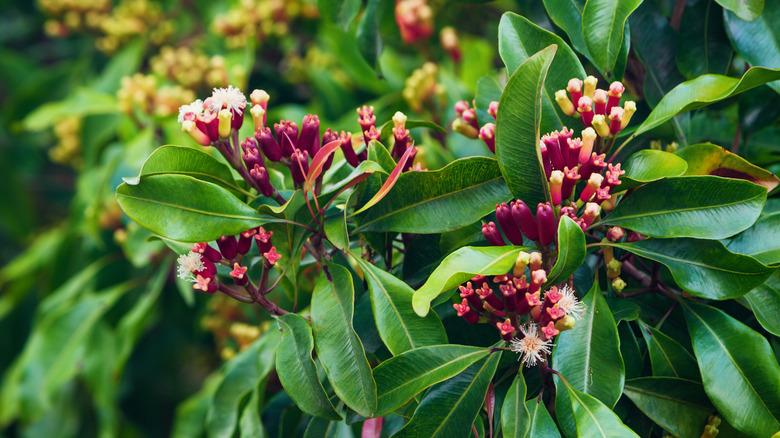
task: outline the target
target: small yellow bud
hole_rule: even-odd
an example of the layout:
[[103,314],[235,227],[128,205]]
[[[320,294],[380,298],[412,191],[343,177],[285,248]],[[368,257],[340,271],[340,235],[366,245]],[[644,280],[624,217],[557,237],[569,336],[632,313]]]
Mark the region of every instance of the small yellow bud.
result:
[[555,98],[556,102],[563,113],[568,116],[573,116],[577,113],[575,108],[573,104],[569,98],[565,90],[558,90],[555,94]]
[[583,82],[584,86],[583,95],[589,97],[593,97],[598,81],[594,76],[587,76]]
[[593,115],[592,125],[595,130],[599,136],[604,137],[609,137],[611,133],[610,132],[609,124],[607,122],[605,116],[601,114]]
[[623,129],[629,124],[631,119],[633,115],[637,109],[635,101],[626,101],[623,108],[624,110],[623,115],[621,119],[621,129]]
[[576,324],[576,320],[570,315],[567,315],[555,322],[555,327],[559,332],[563,332],[570,329],[574,328]]
[[620,294],[626,286],[625,282],[622,278],[618,277],[612,281],[612,286],[616,293]]
[[530,262],[531,258],[530,254],[524,251],[522,251],[518,254],[513,271],[513,275],[516,277],[521,277],[524,273],[526,268]]
[[231,131],[232,127],[231,126],[232,114],[230,110],[226,109],[219,110],[218,116],[219,120],[218,129],[219,136],[222,138],[226,138],[230,136]]

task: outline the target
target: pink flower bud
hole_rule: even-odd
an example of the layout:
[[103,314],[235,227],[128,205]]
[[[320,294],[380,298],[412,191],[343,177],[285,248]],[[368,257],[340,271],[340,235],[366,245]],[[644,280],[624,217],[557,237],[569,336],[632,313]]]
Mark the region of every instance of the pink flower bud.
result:
[[578,160],[579,164],[584,164],[590,159],[594,144],[597,135],[595,131],[592,127],[588,127],[582,131],[581,135],[582,139],[582,145],[579,154]]
[[470,108],[470,106],[468,102],[464,100],[459,100],[461,101],[456,102],[454,106],[455,111],[458,116],[462,116],[463,112],[468,109]]
[[500,310],[504,310],[504,303],[494,294],[492,290],[487,283],[483,283],[481,288],[475,290],[479,297],[493,309]]
[[579,101],[582,96],[582,91],[583,83],[581,79],[573,78],[568,81],[567,90],[571,98],[572,103],[576,106],[578,106]]
[[256,163],[253,168],[248,172],[254,181],[255,185],[264,196],[272,196],[275,191],[270,181],[270,178],[266,168]]
[[552,305],[558,302],[563,296],[557,287],[558,286],[553,286],[545,293],[544,298],[545,304]]
[[237,242],[235,236],[223,236],[217,239],[217,244],[224,258],[229,260],[234,258],[238,254],[237,249]]
[[596,203],[588,202],[585,206],[582,218],[587,228],[597,219],[599,215],[601,210],[600,206]]
[[297,146],[306,151],[313,157],[319,150],[320,146],[320,135],[319,131],[320,127],[320,122],[317,115],[308,114],[303,117],[300,131],[300,135],[297,141]]
[[511,322],[511,320],[507,318],[502,322],[496,322],[496,326],[504,339],[506,340],[511,339],[515,332],[515,329]]
[[308,169],[308,163],[309,157],[307,152],[303,150],[295,149],[290,158],[290,168],[292,177],[295,184],[299,185],[304,182]]
[[565,162],[559,145],[558,136],[558,132],[553,132],[546,135],[542,136],[542,141],[547,149],[547,153],[552,163],[552,169],[561,169],[565,166]]
[[287,120],[280,120],[280,123],[273,124],[277,139],[281,147],[282,153],[285,157],[290,157],[296,148],[295,142],[298,136],[298,127],[294,122]]
[[275,247],[271,247],[271,249],[267,252],[263,253],[263,257],[265,258],[269,265],[273,266],[274,265],[280,260],[282,256],[278,253]]
[[562,201],[562,187],[564,179],[564,172],[559,170],[554,170],[551,174],[549,181],[549,187],[552,201],[553,205],[561,205]]
[[565,167],[563,172],[564,176],[562,187],[562,198],[567,199],[571,196],[574,188],[581,177],[578,171],[578,166],[571,168]]
[[600,187],[603,180],[603,175],[596,173],[592,173],[589,177],[587,184],[583,190],[580,195],[580,200],[583,202],[587,202],[594,196],[596,192]]
[[214,293],[217,289],[216,277],[204,277],[200,275],[196,275],[195,281],[193,285],[193,289],[200,290],[207,293]]
[[512,216],[510,207],[506,203],[502,203],[496,206],[496,217],[501,228],[506,236],[513,245],[522,245],[523,239],[519,225]]
[[536,218],[538,223],[539,237],[538,242],[545,247],[554,241],[556,229],[555,228],[555,218],[552,207],[549,203],[540,203],[537,208]]
[[623,108],[617,107],[613,107],[610,113],[609,117],[609,121],[610,133],[614,135],[618,133],[622,128],[622,119],[624,112]]
[[481,309],[481,299],[476,293],[473,287],[471,282],[467,282],[465,286],[461,285],[459,288],[460,293],[460,297],[468,301],[471,306],[476,309]]
[[564,166],[566,166],[569,160],[568,156],[569,146],[569,142],[572,138],[573,134],[573,131],[564,127],[558,132],[557,140],[563,163],[561,167],[558,167],[558,170],[562,170]]
[[237,248],[239,254],[246,254],[251,247],[252,242],[254,237],[257,233],[257,229],[253,228],[241,233],[239,237],[238,242]]
[[469,304],[466,299],[463,299],[460,304],[453,304],[458,316],[464,318],[468,324],[474,324],[478,322],[479,317],[478,313],[473,310]]
[[596,89],[593,96],[594,111],[596,114],[600,114],[602,115],[606,114],[607,101],[608,97],[606,90],[601,89]]
[[206,243],[204,242],[193,244],[192,251],[201,254],[204,258],[213,262],[218,262],[222,260],[222,254],[218,251]]
[[258,227],[257,233],[254,237],[254,239],[257,244],[258,249],[261,254],[270,251],[272,247],[271,239],[273,235],[273,231],[267,231],[262,227]]
[[358,117],[358,122],[361,127],[361,132],[367,131],[376,124],[376,119],[373,106],[363,105],[357,109]]
[[567,139],[566,155],[566,164],[569,168],[573,168],[578,165],[579,161],[579,157],[582,146],[582,140],[579,138]]
[[497,115],[499,106],[499,102],[497,101],[492,101],[489,103],[488,110],[488,114],[492,116],[495,119],[497,119]]
[[546,177],[550,176],[553,166],[550,158],[550,154],[544,141],[540,141],[539,146],[541,158]]
[[623,228],[616,226],[609,228],[606,234],[607,239],[613,242],[621,241],[625,236],[625,231]]
[[236,284],[241,285],[245,285],[248,281],[246,275],[247,267],[242,266],[238,263],[234,263],[232,269],[229,274],[234,280]]
[[341,141],[340,147],[347,162],[353,167],[357,167],[361,161],[355,152],[352,143],[352,138],[350,134],[342,131],[340,135]]
[[511,205],[511,212],[514,223],[519,225],[522,233],[524,235],[531,240],[537,240],[538,236],[538,229],[536,221],[529,207],[521,200],[515,200]]
[[254,137],[247,137],[241,145],[243,151],[242,158],[244,162],[247,169],[252,169],[256,164],[263,165],[263,160],[257,147],[257,142]]
[[606,173],[606,178],[605,182],[608,186],[612,187],[617,186],[621,184],[620,176],[625,175],[625,171],[621,169],[621,163],[616,164],[618,165],[613,166],[612,164],[608,164],[608,169]]
[[591,98],[587,96],[582,96],[578,103],[577,110],[582,118],[583,125],[587,127],[591,125],[594,116],[593,109],[593,102]]
[[551,339],[553,338],[560,333],[558,329],[556,329],[555,324],[552,320],[547,325],[541,328],[541,330],[543,334],[545,339]]
[[491,221],[482,225],[482,233],[485,238],[491,245],[496,246],[504,246],[504,241],[494,222]]
[[467,108],[469,109],[464,110],[461,117],[466,123],[476,129],[479,129],[476,110],[472,108]]
[[273,136],[269,127],[264,127],[255,133],[255,137],[261,150],[262,150],[264,155],[270,160],[276,162],[280,161],[283,155],[281,147]]
[[495,153],[495,124],[491,123],[487,123],[480,129],[479,136],[483,141],[491,152]]
[[600,173],[606,165],[605,160],[605,154],[599,155],[594,152],[588,161],[580,167],[580,173],[583,179],[590,178],[591,174],[596,173]]
[[609,88],[608,95],[608,101],[606,111],[608,115],[612,108],[618,106],[625,89],[624,85],[620,81],[616,81],[611,83]]
[[531,282],[529,286],[529,292],[535,292],[539,291],[541,287],[547,280],[547,274],[545,270],[541,269],[537,269],[532,271],[531,276]]

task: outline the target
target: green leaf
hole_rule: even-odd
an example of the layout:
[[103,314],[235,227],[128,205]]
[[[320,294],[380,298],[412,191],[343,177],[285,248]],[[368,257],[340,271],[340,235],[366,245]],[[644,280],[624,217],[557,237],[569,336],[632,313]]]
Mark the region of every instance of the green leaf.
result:
[[675,340],[662,332],[640,321],[640,325],[643,337],[646,343],[654,376],[663,376],[674,377],[696,381],[701,381],[694,356]]
[[713,0],[707,0],[686,4],[681,23],[685,23],[680,28],[677,37],[677,45],[676,64],[679,70],[689,79],[708,73],[715,73],[722,74],[727,72],[732,56],[733,51],[726,34],[721,10]]
[[561,373],[573,387],[592,395],[610,407],[615,405],[622,392],[624,380],[624,363],[620,353],[617,327],[607,303],[598,287],[597,281],[582,301],[587,310],[573,328],[560,334],[556,343],[553,354],[555,369]]
[[645,120],[631,136],[634,137],[658,127],[678,114],[690,111],[733,96],[769,82],[780,79],[780,69],[776,69],[760,67],[752,67],[740,78],[711,74],[706,74],[680,84],[665,95]]
[[184,175],[167,175],[144,176],[138,185],[121,184],[117,189],[117,201],[125,213],[136,222],[155,233],[170,239],[186,242],[212,241],[223,235],[234,235],[251,228],[278,220],[271,216],[260,214],[237,198],[228,190],[215,184]]
[[484,359],[472,365],[454,378],[434,386],[422,400],[408,423],[394,437],[400,438],[411,437],[449,438],[455,436],[464,436],[464,431],[469,431],[483,404],[489,384],[493,377],[502,354],[497,352]]
[[[734,47],[741,57],[754,66],[780,66],[780,11],[776,1],[771,1],[769,5],[758,18],[746,20],[729,11],[724,11],[724,19],[726,30]],[[768,85],[780,94],[780,82],[775,81]]]
[[722,300],[740,297],[766,280],[771,273],[771,269],[750,257],[731,253],[718,241],[681,238],[679,239],[651,239],[630,243],[608,243],[608,245],[623,249],[639,256],[661,263],[669,269],[676,283],[689,293],[704,298]]
[[272,330],[267,332],[250,346],[232,359],[226,366],[223,379],[215,391],[206,419],[206,424],[209,437],[232,437],[239,418],[239,408],[242,400],[253,391],[270,372],[274,365],[274,358],[280,339],[279,332]]
[[262,397],[258,388],[256,388],[251,394],[249,401],[244,408],[239,422],[240,428],[240,434],[241,438],[265,438],[267,435],[260,418],[260,405]]
[[587,0],[582,14],[582,26],[585,42],[594,63],[604,76],[609,76],[613,72],[624,40],[624,27],[629,16],[642,2],[642,0]]
[[726,9],[734,13],[743,20],[751,21],[759,17],[764,9],[764,0],[715,0]]
[[164,145],[154,150],[144,163],[142,167],[138,178],[127,178],[123,179],[130,185],[137,185],[142,177],[161,174],[170,174],[187,175],[194,178],[218,184],[235,192],[245,192],[236,184],[230,169],[226,165],[200,149],[171,145]]
[[654,237],[693,237],[707,239],[720,239],[729,237],[750,227],[759,216],[766,199],[766,190],[760,186],[748,182],[712,176],[683,176],[663,179],[643,185],[622,199],[616,208],[602,222],[611,225],[618,225]]
[[199,391],[185,400],[177,406],[171,434],[172,438],[189,438],[197,436],[203,436],[205,433],[205,421],[213,395],[223,376],[222,376],[219,371],[207,377]]
[[73,92],[71,96],[62,101],[45,103],[26,116],[22,122],[24,129],[32,131],[40,131],[54,125],[62,119],[68,117],[115,113],[119,111],[116,98],[113,94],[109,94],[85,88],[79,88]]
[[680,438],[697,438],[701,436],[703,428],[707,423],[708,417],[713,411],[700,383],[686,379],[671,377],[643,377],[627,380],[624,389],[624,394],[646,415],[665,430]]
[[683,148],[677,154],[688,163],[686,175],[714,175],[747,180],[762,186],[771,191],[780,184],[780,180],[772,173],[752,164],[743,158],[719,146],[709,143],[702,143]]
[[557,257],[548,277],[547,284],[553,285],[566,279],[584,262],[586,254],[585,237],[584,233],[580,227],[569,216],[562,216],[559,222],[557,234],[558,238],[558,250]]
[[534,398],[525,402],[526,407],[529,413],[530,421],[529,427],[526,435],[520,435],[531,438],[558,438],[561,436],[553,420],[544,404],[538,398]]
[[621,183],[615,190],[626,190],[640,185],[646,183],[669,177],[674,177],[684,175],[688,166],[685,160],[672,153],[658,150],[646,149],[633,153],[624,163],[625,174],[621,179]]
[[588,51],[582,31],[582,12],[585,4],[584,0],[544,0],[544,6],[548,15],[554,24],[560,28],[566,33],[575,49],[586,57],[590,59],[590,54]]
[[754,313],[759,323],[769,332],[776,336],[780,336],[780,321],[777,317],[780,313],[780,270],[775,270],[765,283],[755,288],[744,296]]
[[475,362],[486,357],[490,353],[489,349],[476,347],[448,344],[422,347],[407,351],[383,362],[374,369],[374,376],[377,382],[378,402],[378,415],[385,415],[397,409],[405,404],[418,394],[430,386],[448,379],[460,373]]
[[[596,398],[586,393],[579,391],[572,385],[563,380],[562,381],[570,401],[577,431],[577,436],[588,437],[614,437],[614,438],[639,437],[632,430],[622,423],[615,413]],[[621,385],[623,384],[621,375]]]
[[380,202],[358,217],[358,231],[387,231],[429,234],[454,230],[477,221],[494,209],[496,204],[510,199],[511,195],[506,188],[495,159],[482,157],[472,157],[457,160],[437,171],[426,171],[408,172],[402,174],[391,191]]
[[510,78],[501,97],[496,130],[496,155],[500,169],[509,188],[513,195],[532,205],[545,200],[548,195],[547,183],[541,163],[541,154],[537,146],[540,138],[545,79],[557,49],[557,46],[550,46],[530,57],[517,68]]
[[432,301],[442,293],[453,289],[476,275],[504,275],[514,266],[517,256],[522,249],[521,247],[504,246],[498,247],[473,247],[467,246],[458,249],[447,256],[431,274],[428,279],[414,294],[412,301],[414,311],[421,316],[427,315]]
[[317,9],[323,13],[323,17],[335,23],[339,24],[342,28],[347,29],[359,12],[362,2],[358,0],[317,0]]
[[729,251],[740,254],[749,255],[766,265],[776,265],[780,264],[780,242],[777,238],[780,234],[780,215],[778,213],[760,217],[753,226],[731,238],[723,241]]
[[501,429],[504,437],[522,437],[527,436],[531,422],[531,417],[525,400],[527,391],[525,381],[522,372],[518,372],[515,377],[504,399],[501,409]]
[[401,280],[390,274],[358,257],[359,264],[365,275],[365,279],[368,284],[372,309],[378,332],[384,343],[394,356],[412,349],[420,347],[447,343],[447,337],[440,319],[435,313],[429,314],[423,318],[414,313],[412,306],[413,289]]
[[380,8],[381,0],[369,0],[363,15],[360,19],[356,33],[357,42],[361,53],[366,61],[373,66],[377,65],[379,57],[382,51],[382,39],[379,30],[379,14],[381,14]]
[[[574,77],[584,78],[586,73],[575,53],[560,37],[538,26],[526,18],[511,12],[505,12],[502,17],[499,26],[499,53],[510,75],[525,61],[534,54],[551,45],[557,45],[557,50],[550,66],[548,76],[545,82],[545,91],[544,104],[548,109],[546,114],[555,114],[557,106],[554,102],[554,95],[557,90],[565,88],[568,80]],[[549,122],[555,122],[556,117]],[[563,114],[559,112],[559,116]]]
[[333,280],[329,282],[325,276],[320,277],[314,289],[311,302],[311,313],[317,354],[336,393],[349,407],[365,417],[372,417],[376,409],[377,400],[376,385],[363,346],[352,325],[354,309],[354,287],[351,275],[347,269],[339,265],[329,264],[328,268]]
[[712,307],[685,301],[684,311],[689,331],[701,374],[705,392],[724,419],[736,429],[751,436],[770,436],[780,429],[778,418],[780,411],[780,368],[766,339],[745,325],[719,310]]
[[309,414],[317,417],[335,420],[340,420],[341,416],[337,413],[320,382],[312,355],[314,343],[310,327],[303,317],[290,313],[277,318],[278,323],[282,334],[280,344],[286,347],[277,351],[276,360],[276,371],[280,381],[287,393],[301,410]]

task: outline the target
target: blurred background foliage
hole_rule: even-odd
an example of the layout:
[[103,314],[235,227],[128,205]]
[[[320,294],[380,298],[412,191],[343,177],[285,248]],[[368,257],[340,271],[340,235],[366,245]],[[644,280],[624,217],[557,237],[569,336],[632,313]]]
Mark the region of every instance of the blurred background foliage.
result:
[[[413,120],[428,120],[449,127],[457,100],[496,92],[494,83],[507,80],[498,55],[496,34],[501,13],[511,9],[567,39],[550,10],[559,10],[555,0],[504,0],[486,3],[444,0],[420,1],[430,9],[430,35],[407,43],[398,30],[392,0],[167,0],[63,0],[3,1],[0,22],[0,171],[3,186],[0,213],[0,434],[23,436],[194,436],[201,431],[189,420],[203,418],[214,383],[239,365],[220,366],[253,343],[270,324],[258,310],[218,297],[196,295],[172,276],[173,253],[121,214],[112,193],[123,177],[134,176],[153,148],[165,144],[193,145],[175,120],[179,105],[209,94],[210,88],[232,84],[244,90],[261,87],[271,94],[270,119],[299,119],[306,113],[318,113],[324,127],[356,131],[356,106],[373,104],[380,125],[401,109]],[[683,80],[708,72],[738,76],[752,63],[776,67],[780,53],[753,50],[739,39],[745,32],[780,32],[780,1],[766,0],[766,13],[756,22],[745,22],[710,0],[646,0],[629,22],[630,36],[624,70],[616,72],[641,101],[640,111],[646,114],[662,95]],[[708,140],[728,147],[776,173],[780,170],[779,131],[780,97],[769,84],[700,112],[682,115],[634,147],[673,148]],[[414,133],[421,150],[417,159],[424,168],[435,169],[457,157],[489,153],[480,140],[418,128]],[[301,415],[271,376],[263,415],[268,436],[291,436],[301,427]],[[355,325],[367,347],[380,344],[365,317],[367,305],[359,302]],[[312,281],[305,268],[296,282],[282,286],[278,302],[296,299],[299,287]],[[419,266],[428,266],[441,255],[426,253],[424,241],[419,252]]]

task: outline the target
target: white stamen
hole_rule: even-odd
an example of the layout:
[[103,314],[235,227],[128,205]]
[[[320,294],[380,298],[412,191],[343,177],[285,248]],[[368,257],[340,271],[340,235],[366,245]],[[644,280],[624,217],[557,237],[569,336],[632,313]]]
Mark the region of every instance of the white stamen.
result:
[[194,120],[198,116],[202,114],[203,110],[203,102],[199,99],[198,99],[189,104],[183,105],[179,109],[178,122],[181,123],[185,120]]
[[217,112],[224,108],[234,111],[239,114],[242,114],[247,102],[246,98],[238,88],[229,85],[227,88],[214,88],[210,103],[212,111]]
[[565,285],[560,289],[561,297],[557,304],[559,308],[563,310],[566,314],[571,316],[576,320],[581,318],[586,309],[584,305],[580,302],[575,293],[574,289],[567,285]]
[[200,253],[194,252],[190,252],[185,254],[181,254],[177,259],[178,267],[177,269],[178,277],[184,280],[190,281],[194,281],[193,273],[203,270],[205,266],[202,260]]
[[551,345],[550,340],[542,340],[538,332],[538,326],[532,323],[525,326],[521,326],[519,330],[523,333],[523,338],[513,338],[510,343],[510,350],[521,355],[518,359],[522,361],[527,367],[531,367],[542,361],[544,354],[549,354]]

